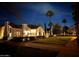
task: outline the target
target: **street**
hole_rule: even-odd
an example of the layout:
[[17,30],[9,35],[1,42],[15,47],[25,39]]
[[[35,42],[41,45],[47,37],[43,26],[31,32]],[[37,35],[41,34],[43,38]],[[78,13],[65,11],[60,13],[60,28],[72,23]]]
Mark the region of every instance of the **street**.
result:
[[[49,57],[47,56],[53,57],[54,56],[55,57],[58,53],[58,51],[56,51],[45,49],[33,48],[34,47],[22,46],[21,46],[17,44],[22,44],[24,42],[16,42],[18,43],[14,42],[16,43],[12,42],[13,43],[9,42],[3,42],[5,43],[0,43],[0,56],[2,56],[7,57],[5,56],[16,57],[14,56],[19,57],[41,57],[39,56],[44,57]],[[26,43],[27,45],[27,42]]]
[[76,40],[73,39],[76,39],[72,37],[72,38],[67,44],[63,45],[52,44],[48,44],[34,43],[34,41],[23,42],[19,42],[7,41],[0,41],[0,57],[4,57],[2,56],[7,57],[55,57],[60,56],[58,57],[67,56],[79,56],[79,49],[78,51],[79,48],[76,44]]

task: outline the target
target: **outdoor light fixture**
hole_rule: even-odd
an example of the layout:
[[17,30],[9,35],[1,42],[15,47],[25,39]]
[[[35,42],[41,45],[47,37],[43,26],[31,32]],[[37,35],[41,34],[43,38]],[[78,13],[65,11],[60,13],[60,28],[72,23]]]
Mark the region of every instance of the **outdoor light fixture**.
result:
[[9,33],[8,41],[9,40],[13,39],[12,38],[12,33]]
[[29,41],[30,39],[28,36],[27,40]]
[[25,38],[23,38],[22,40],[24,43],[25,39]]

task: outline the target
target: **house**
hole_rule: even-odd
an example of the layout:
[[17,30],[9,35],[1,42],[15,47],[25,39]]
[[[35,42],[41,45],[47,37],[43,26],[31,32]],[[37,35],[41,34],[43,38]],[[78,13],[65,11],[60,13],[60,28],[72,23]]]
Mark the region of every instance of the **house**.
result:
[[16,25],[7,21],[6,23],[5,21],[4,28],[4,38],[7,38],[8,40],[13,38],[14,37],[22,37],[22,26],[20,25]]
[[26,36],[31,37],[40,36],[44,36],[45,34],[45,33],[44,29],[40,26],[32,25],[22,24],[23,26],[23,34],[24,32],[23,37],[28,37]]
[[0,38],[4,37],[8,37],[8,39],[10,39],[14,37],[30,37],[43,36],[45,35],[45,32],[43,28],[42,27],[42,26],[31,25],[25,24],[20,25],[16,25],[8,21],[6,21],[4,25],[0,27]]

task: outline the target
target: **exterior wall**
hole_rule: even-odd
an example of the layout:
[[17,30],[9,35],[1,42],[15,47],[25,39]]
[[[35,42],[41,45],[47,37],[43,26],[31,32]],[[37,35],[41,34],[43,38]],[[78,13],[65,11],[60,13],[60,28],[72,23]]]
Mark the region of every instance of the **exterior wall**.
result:
[[28,24],[22,24],[22,37],[27,37],[29,34],[31,29],[26,25]]
[[37,36],[36,33],[36,29],[31,29],[29,30],[25,30],[24,33],[24,37],[30,37]]
[[10,27],[8,32],[10,33],[8,33],[10,37],[22,37],[21,33],[22,35],[22,29],[16,28],[14,28]]
[[17,37],[22,37],[22,28],[14,28],[8,24],[10,23],[8,22],[6,22],[4,27],[5,27],[4,31],[5,29],[4,37],[10,38]]
[[1,40],[4,36],[4,31],[5,27],[4,26],[0,28],[0,38]]
[[45,33],[43,28],[41,27],[35,28],[37,29],[32,29],[27,26],[27,24],[22,24],[22,28],[14,28],[8,24],[10,23],[8,22],[6,22],[4,26],[1,28],[0,29],[0,39],[3,37],[11,38],[16,37],[31,37],[40,36],[44,36]]
[[27,26],[28,29],[24,28],[24,32],[23,36],[25,37],[29,37],[38,36],[44,36],[45,33],[42,27],[39,27],[35,29],[31,29]]
[[43,28],[42,27],[38,27],[37,30],[37,36],[44,36],[45,34],[45,32]]
[[30,30],[24,30],[24,32],[23,37],[27,37],[30,36]]
[[37,36],[36,33],[36,29],[31,29],[30,32],[30,34],[28,35],[33,36]]
[[12,37],[22,37],[22,29],[16,28],[11,28],[11,31]]

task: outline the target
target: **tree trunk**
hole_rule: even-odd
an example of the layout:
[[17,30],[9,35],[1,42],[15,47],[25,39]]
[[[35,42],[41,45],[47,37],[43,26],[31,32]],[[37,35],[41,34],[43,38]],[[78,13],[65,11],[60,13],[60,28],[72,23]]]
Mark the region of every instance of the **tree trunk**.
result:
[[53,29],[50,17],[47,18],[49,18],[49,22],[50,30],[50,36],[53,35]]
[[53,27],[51,25],[51,35],[53,35]]
[[65,37],[65,30],[63,34],[64,34]]
[[76,31],[77,38],[76,41],[77,39],[77,44],[79,47],[79,23],[76,23],[76,27],[75,25]]

